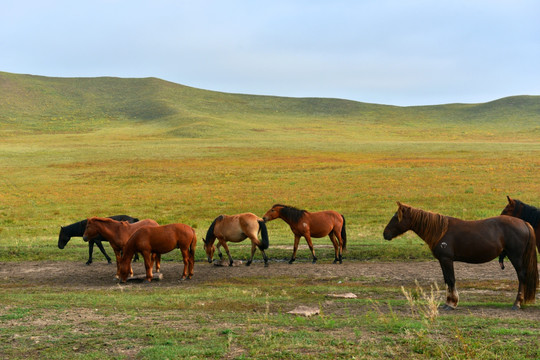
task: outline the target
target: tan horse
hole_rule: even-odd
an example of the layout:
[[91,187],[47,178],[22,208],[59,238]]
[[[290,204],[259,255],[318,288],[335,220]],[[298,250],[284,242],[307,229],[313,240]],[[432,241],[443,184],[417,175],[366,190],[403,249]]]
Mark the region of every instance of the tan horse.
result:
[[[259,247],[262,253],[265,265],[268,266],[268,259],[264,250],[268,249],[269,245],[269,240],[266,225],[262,219],[251,213],[244,213],[230,216],[226,215],[221,215],[214,220],[207,231],[206,238],[203,238],[204,244],[204,248],[207,254],[208,262],[211,263],[215,249],[214,243],[217,237],[218,241],[217,249],[220,259],[222,259],[222,254],[220,250],[221,245],[225,250],[229,259],[229,265],[232,266],[233,262],[227,243],[230,242],[238,243],[249,237],[252,243],[251,257],[245,266],[249,266],[252,262],[256,247]],[[262,240],[257,239],[259,230],[261,233]]]
[[[100,235],[109,242],[115,253],[117,264],[117,272],[116,277],[119,278],[119,264],[121,260],[123,249],[128,240],[134,232],[145,226],[160,226],[156,221],[150,219],[146,219],[133,223],[129,223],[126,221],[118,221],[108,218],[93,217],[88,219],[85,231],[83,235],[83,240],[88,241]],[[156,271],[159,272],[160,264],[160,258],[156,258]],[[130,268],[130,274],[133,274],[132,270]]]
[[311,212],[280,204],[276,204],[264,214],[263,219],[269,221],[280,218],[288,223],[295,237],[293,253],[289,263],[293,263],[296,258],[296,254],[300,238],[304,236],[313,256],[313,263],[317,262],[311,238],[320,238],[328,235],[333,244],[335,251],[335,258],[334,263],[342,263],[342,254],[346,247],[346,237],[345,220],[344,216],[335,211],[329,211]]
[[193,276],[195,249],[197,240],[195,230],[187,225],[183,224],[170,224],[168,225],[153,227],[144,227],[135,232],[129,239],[124,248],[124,253],[120,265],[120,278],[122,282],[126,282],[130,267],[131,260],[136,252],[142,254],[145,263],[146,275],[147,281],[151,281],[153,276],[152,271],[153,263],[152,254],[158,255],[170,252],[176,248],[179,248],[183,257],[184,267],[183,274],[181,279],[184,280]]

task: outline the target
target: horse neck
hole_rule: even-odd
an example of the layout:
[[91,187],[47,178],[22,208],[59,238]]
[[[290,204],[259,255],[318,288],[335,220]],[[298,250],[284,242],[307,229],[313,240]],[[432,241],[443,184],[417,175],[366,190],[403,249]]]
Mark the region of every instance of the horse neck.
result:
[[298,220],[293,220],[292,217],[285,215],[283,211],[280,211],[279,214],[279,218],[280,218],[285,221],[285,222],[291,226],[293,226],[299,223],[301,218],[303,218],[308,212],[304,210],[297,210],[299,211],[303,212],[302,213],[301,217],[298,218]]
[[434,247],[445,234],[448,228],[448,217],[438,214],[417,209],[412,209],[411,216],[411,230],[415,232],[419,237],[423,239],[432,250]]
[[86,227],[87,221],[88,220],[83,220],[76,223],[71,224],[62,228],[62,234],[70,237],[79,236],[83,236]]
[[107,222],[97,221],[96,224],[98,224],[98,233],[102,236],[110,242],[108,243],[116,243],[117,237],[118,232],[119,234],[120,225],[115,222]]
[[536,228],[540,222],[540,210],[534,207],[521,202],[521,207],[520,218],[525,221],[529,222],[534,228]]

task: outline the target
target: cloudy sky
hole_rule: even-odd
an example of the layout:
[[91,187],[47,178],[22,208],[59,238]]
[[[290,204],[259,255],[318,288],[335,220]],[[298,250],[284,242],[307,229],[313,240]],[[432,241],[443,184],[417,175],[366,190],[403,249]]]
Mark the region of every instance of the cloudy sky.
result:
[[155,77],[194,87],[227,92],[302,97],[333,97],[381,104],[412,105],[484,102],[511,95],[540,95],[540,0],[327,0],[226,0],[222,1],[198,0],[88,0],[57,1],[0,0],[0,71],[48,76],[71,77],[115,76],[120,77]]

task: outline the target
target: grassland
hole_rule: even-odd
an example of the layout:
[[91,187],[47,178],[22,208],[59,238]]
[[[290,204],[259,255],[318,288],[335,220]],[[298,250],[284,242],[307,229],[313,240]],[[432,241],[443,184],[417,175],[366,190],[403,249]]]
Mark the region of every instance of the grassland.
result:
[[[276,201],[311,210],[335,209],[346,215],[349,238],[347,261],[412,261],[432,259],[430,253],[419,239],[409,234],[389,243],[382,240],[382,229],[396,209],[395,200],[460,218],[473,219],[500,214],[508,194],[538,207],[540,156],[540,97],[511,97],[483,104],[456,104],[405,108],[332,99],[295,99],[218,93],[186,87],[156,79],[59,79],[0,73],[0,262],[57,261],[79,264],[87,259],[86,244],[74,238],[63,251],[56,247],[59,227],[89,217],[123,213],[164,223],[182,222],[195,227],[200,240],[215,216],[249,211],[261,215]],[[457,358],[538,357],[538,323],[521,318],[487,319],[474,316],[442,317],[434,323],[417,316],[387,310],[389,306],[408,307],[399,287],[378,288],[376,282],[360,286],[353,281],[349,289],[376,302],[375,306],[351,316],[336,310],[313,321],[291,317],[277,311],[266,314],[266,304],[291,304],[307,299],[310,293],[333,290],[323,282],[295,290],[306,279],[253,279],[247,284],[240,278],[185,289],[129,289],[111,294],[106,290],[66,290],[59,286],[12,284],[2,289],[2,320],[1,337],[5,345],[0,352],[15,358],[153,358],[309,358],[394,357],[399,356]],[[271,246],[267,254],[277,261],[290,256],[291,234],[284,222],[269,222]],[[217,306],[208,312],[196,306],[180,307],[180,301],[193,299],[207,304],[218,291],[232,295],[234,306]],[[96,310],[103,313],[88,322],[90,333],[77,333],[70,316]],[[243,244],[232,247],[234,257],[246,258],[250,245]],[[172,296],[175,301],[141,310],[142,305]],[[323,263],[332,259],[329,248],[316,248]],[[42,333],[39,323],[26,321],[43,317],[47,334]],[[488,308],[508,305],[504,303],[483,303],[481,296],[477,301]],[[242,296],[254,286],[261,296]],[[440,340],[460,339],[441,349]],[[299,250],[298,259],[309,259],[307,250]],[[316,245],[329,245],[328,239],[319,239]],[[197,262],[205,258],[199,245]],[[537,314],[538,304],[528,308]],[[122,350],[111,353],[110,345]],[[111,335],[115,340],[99,340]],[[164,331],[156,325],[165,322]]]

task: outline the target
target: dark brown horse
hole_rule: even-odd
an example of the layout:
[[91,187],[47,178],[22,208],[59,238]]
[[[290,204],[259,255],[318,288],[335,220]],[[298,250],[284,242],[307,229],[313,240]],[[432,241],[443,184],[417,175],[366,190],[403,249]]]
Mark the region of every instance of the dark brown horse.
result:
[[299,241],[302,236],[305,238],[313,257],[312,263],[317,262],[311,238],[320,238],[328,235],[333,244],[335,251],[335,258],[334,263],[342,263],[342,255],[344,250],[346,250],[346,235],[345,220],[344,216],[335,211],[331,211],[310,212],[289,206],[279,204],[275,204],[263,216],[264,221],[270,221],[279,218],[283,219],[290,227],[295,237],[292,257],[289,262],[291,265],[295,260]]
[[398,202],[398,209],[384,230],[383,235],[386,240],[390,240],[404,233],[409,230],[413,231],[428,244],[433,254],[439,261],[447,287],[447,299],[444,309],[455,309],[458,303],[459,297],[455,286],[454,261],[458,261],[470,263],[482,263],[490,261],[497,257],[504,250],[516,270],[519,282],[518,293],[512,309],[519,309],[524,302],[534,302],[539,277],[538,273],[534,231],[529,224],[519,219],[507,216],[499,216],[477,221],[467,221],[417,209]]
[[[229,259],[229,265],[232,266],[233,260],[230,254],[227,242],[240,242],[248,238],[252,241],[251,258],[246,264],[248,267],[252,262],[255,251],[257,247],[261,250],[265,265],[268,266],[268,259],[264,250],[268,249],[269,245],[269,241],[267,229],[263,219],[251,213],[245,213],[230,216],[226,215],[221,215],[214,220],[207,231],[206,238],[203,238],[204,244],[204,248],[207,254],[208,262],[211,263],[215,249],[214,243],[217,237],[218,241],[217,249],[220,259],[222,259],[222,254],[220,250],[221,245],[225,250]],[[261,231],[261,240],[258,239],[258,232]]]
[[135,232],[129,239],[124,248],[124,253],[120,265],[120,278],[122,282],[126,282],[129,272],[131,260],[136,252],[141,253],[144,259],[146,272],[146,280],[151,281],[153,276],[152,271],[153,264],[152,255],[167,253],[179,247],[182,254],[184,265],[182,280],[193,277],[194,258],[197,238],[195,230],[187,225],[183,224],[170,224],[168,225],[153,227],[144,227]]
[[[501,215],[505,215],[512,216],[519,218],[529,223],[533,228],[535,232],[536,240],[537,238],[536,244],[538,252],[540,253],[540,209],[530,205],[524,203],[516,199],[512,199],[507,195],[508,203],[501,213]],[[502,270],[504,266],[503,260],[506,255],[503,251],[499,258],[499,262]]]
[[[139,229],[146,226],[160,226],[156,221],[149,219],[145,219],[134,223],[130,223],[126,221],[117,221],[113,219],[107,218],[94,217],[88,219],[85,231],[83,235],[83,240],[88,241],[100,235],[108,241],[113,249],[114,250],[117,262],[117,272],[116,277],[119,278],[119,264],[122,256],[123,248],[132,234]],[[159,271],[160,263],[160,259],[156,259],[156,271]],[[132,274],[131,268],[130,273]]]

